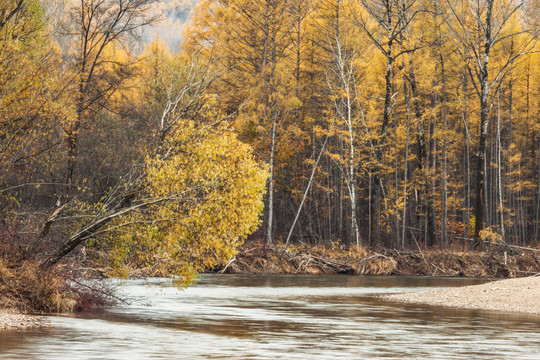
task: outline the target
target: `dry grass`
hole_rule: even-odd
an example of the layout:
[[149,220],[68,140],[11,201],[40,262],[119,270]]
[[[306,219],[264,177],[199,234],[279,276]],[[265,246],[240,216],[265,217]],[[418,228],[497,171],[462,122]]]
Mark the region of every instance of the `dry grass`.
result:
[[34,264],[30,263],[26,263],[20,266],[9,268],[0,262],[0,292],[2,295],[0,298],[0,307],[7,308],[14,308],[24,312],[61,312],[73,310],[77,303],[76,299],[79,296],[71,290],[63,278],[51,272],[45,272]]

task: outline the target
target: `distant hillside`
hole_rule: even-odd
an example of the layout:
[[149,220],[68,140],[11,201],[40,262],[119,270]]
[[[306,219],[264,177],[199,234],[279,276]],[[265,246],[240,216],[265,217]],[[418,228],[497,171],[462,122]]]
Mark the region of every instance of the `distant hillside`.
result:
[[152,10],[155,14],[159,14],[164,17],[159,23],[145,30],[144,35],[144,39],[148,42],[154,40],[156,36],[168,43],[172,50],[175,48],[182,42],[182,34],[184,27],[190,16],[191,11],[197,2],[197,0],[156,0],[152,6]]

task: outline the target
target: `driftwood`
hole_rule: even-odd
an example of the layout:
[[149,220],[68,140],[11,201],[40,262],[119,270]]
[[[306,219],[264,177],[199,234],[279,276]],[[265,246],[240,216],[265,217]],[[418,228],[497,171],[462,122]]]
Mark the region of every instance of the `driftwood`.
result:
[[222,270],[218,271],[218,273],[222,274],[226,272],[226,271],[229,267],[230,265],[236,261],[236,257],[231,258],[229,261],[228,261],[226,265]]
[[299,251],[294,253],[286,249],[271,249],[260,247],[258,248],[251,248],[246,251],[240,251],[236,256],[232,258],[220,269],[214,270],[220,273],[272,273],[281,274],[285,273],[290,274],[366,274],[390,274],[395,267],[395,261],[391,258],[388,266],[380,267],[380,261],[375,259],[389,259],[389,256],[377,253],[365,257],[360,259],[356,258],[352,259],[346,255],[340,258],[330,258],[324,254],[310,253],[306,251]]
[[251,244],[247,251],[241,250],[234,259],[222,265],[224,267],[214,270],[228,273],[261,274],[329,274],[384,275],[414,275],[443,277],[448,276],[481,277],[502,278],[527,276],[538,274],[540,270],[540,257],[534,252],[526,252],[519,254],[497,253],[493,254],[482,252],[471,251],[467,253],[436,250],[410,251],[397,250],[391,249],[375,253],[366,253],[362,251],[332,249],[330,253],[323,249],[306,247],[296,251],[268,248],[265,243],[255,247]]

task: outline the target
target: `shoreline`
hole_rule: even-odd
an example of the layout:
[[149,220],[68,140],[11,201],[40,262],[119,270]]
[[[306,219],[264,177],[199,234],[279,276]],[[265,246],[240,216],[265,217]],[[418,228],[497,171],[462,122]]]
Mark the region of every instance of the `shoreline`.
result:
[[485,252],[469,251],[448,251],[437,249],[416,252],[385,249],[374,251],[358,247],[343,249],[337,247],[327,248],[320,246],[308,246],[300,247],[291,245],[287,249],[282,246],[270,247],[261,243],[246,243],[230,261],[207,272],[242,274],[332,274],[377,275],[433,276],[448,277],[493,278],[518,278],[540,274],[540,251],[533,249],[510,253],[498,247]]
[[46,326],[43,318],[39,316],[24,314],[13,309],[0,309],[0,330],[5,330],[14,329],[18,330],[39,327]]
[[417,304],[462,309],[492,311],[540,315],[540,303],[538,300],[540,297],[540,276],[534,276],[530,277],[499,280],[479,285],[447,288],[416,292],[410,292],[381,296],[382,299],[389,301],[413,304]]
[[[540,315],[540,275],[528,277],[504,279],[491,281],[483,284],[458,287],[451,287],[432,290],[407,292],[378,296],[383,300],[393,302],[469,310],[494,311],[498,312]],[[15,309],[0,309],[0,330],[20,330],[48,326],[43,317],[25,314]]]

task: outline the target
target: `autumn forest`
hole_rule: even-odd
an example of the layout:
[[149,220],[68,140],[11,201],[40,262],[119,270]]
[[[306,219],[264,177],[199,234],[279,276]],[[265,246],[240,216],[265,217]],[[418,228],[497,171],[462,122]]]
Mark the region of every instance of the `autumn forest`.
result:
[[[231,257],[245,238],[269,243],[358,245],[367,248],[483,248],[487,242],[537,247],[540,240],[540,17],[538,0],[223,0],[177,1],[125,0],[4,0],[0,5],[0,200],[2,204],[0,250],[7,263],[35,260],[46,270],[68,257],[123,273],[126,265],[181,275],[186,282],[197,272],[211,268]],[[175,34],[178,45],[149,30],[162,27],[178,13],[190,15]]]
[[216,80],[208,92],[218,95],[220,108],[230,114],[241,139],[252,146],[258,158],[268,164],[270,172],[263,227],[258,232],[269,241],[301,241],[314,242],[339,240],[344,243],[398,248],[417,243],[444,246],[465,239],[501,239],[514,244],[534,244],[538,242],[539,160],[538,94],[540,77],[537,57],[538,4],[533,2],[459,1],[266,1],[200,1],[186,34],[183,51],[215,71]]

